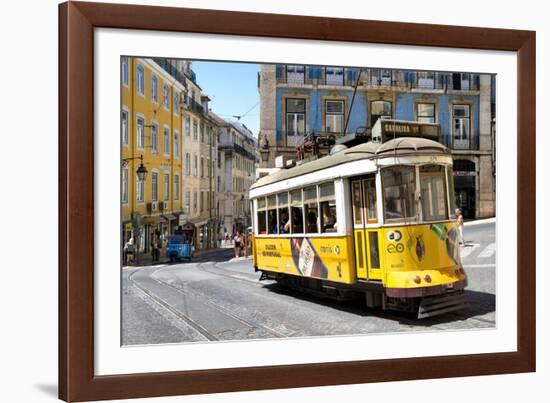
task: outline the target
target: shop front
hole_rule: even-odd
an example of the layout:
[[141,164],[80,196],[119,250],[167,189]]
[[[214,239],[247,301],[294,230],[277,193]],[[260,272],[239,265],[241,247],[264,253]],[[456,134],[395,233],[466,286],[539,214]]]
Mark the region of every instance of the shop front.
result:
[[476,171],[474,162],[467,160],[455,160],[453,164],[454,183],[455,191],[455,206],[461,210],[464,218],[467,219],[476,219]]

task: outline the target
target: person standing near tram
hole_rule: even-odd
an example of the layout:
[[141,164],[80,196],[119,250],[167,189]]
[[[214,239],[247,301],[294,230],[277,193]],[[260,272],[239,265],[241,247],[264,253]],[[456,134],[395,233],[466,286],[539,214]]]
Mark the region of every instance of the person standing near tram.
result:
[[460,245],[464,245],[463,231],[464,223],[463,216],[461,211],[458,207],[455,211],[456,227],[457,227],[458,239]]

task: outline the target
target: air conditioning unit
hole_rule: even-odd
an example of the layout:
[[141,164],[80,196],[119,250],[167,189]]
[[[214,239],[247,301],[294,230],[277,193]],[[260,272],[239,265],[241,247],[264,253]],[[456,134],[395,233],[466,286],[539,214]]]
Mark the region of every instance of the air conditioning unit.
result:
[[158,210],[158,202],[152,201],[154,202],[149,202],[147,205],[147,210],[150,212],[154,212]]

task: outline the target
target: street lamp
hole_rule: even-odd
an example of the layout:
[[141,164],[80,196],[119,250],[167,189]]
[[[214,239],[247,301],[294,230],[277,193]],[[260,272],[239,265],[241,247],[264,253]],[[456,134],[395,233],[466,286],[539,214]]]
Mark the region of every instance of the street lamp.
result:
[[267,162],[269,159],[269,143],[264,133],[263,137],[263,141],[260,148],[260,153],[262,162]]
[[126,166],[129,161],[137,159],[140,159],[141,162],[139,166],[136,171],[137,176],[140,181],[145,181],[146,177],[146,176],[148,172],[143,163],[143,155],[138,156],[140,157],[136,157],[126,158],[122,160],[123,166]]

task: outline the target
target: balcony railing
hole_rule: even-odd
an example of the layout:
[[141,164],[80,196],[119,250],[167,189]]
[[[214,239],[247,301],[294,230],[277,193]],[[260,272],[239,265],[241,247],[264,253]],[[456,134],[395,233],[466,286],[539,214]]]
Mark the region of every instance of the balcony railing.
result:
[[153,61],[156,63],[181,84],[185,87],[187,88],[187,85],[185,79],[185,75],[183,74],[179,71],[170,63],[169,63],[168,59],[162,58],[153,58]]
[[470,150],[472,151],[479,150],[479,136],[471,136],[466,139],[456,139],[451,136],[441,136],[440,142],[447,147],[452,150]]
[[196,113],[200,114],[204,114],[204,109],[202,105],[193,99],[189,97],[187,99],[187,103],[186,105],[188,109],[189,110]]
[[[466,73],[450,73],[394,70],[390,69],[362,69],[360,85],[372,87],[397,87],[413,89],[436,90],[479,91],[479,75]],[[291,66],[288,68],[282,67],[277,72],[276,80],[278,84],[354,86],[360,70],[356,68],[351,69],[343,68],[312,66]]]

